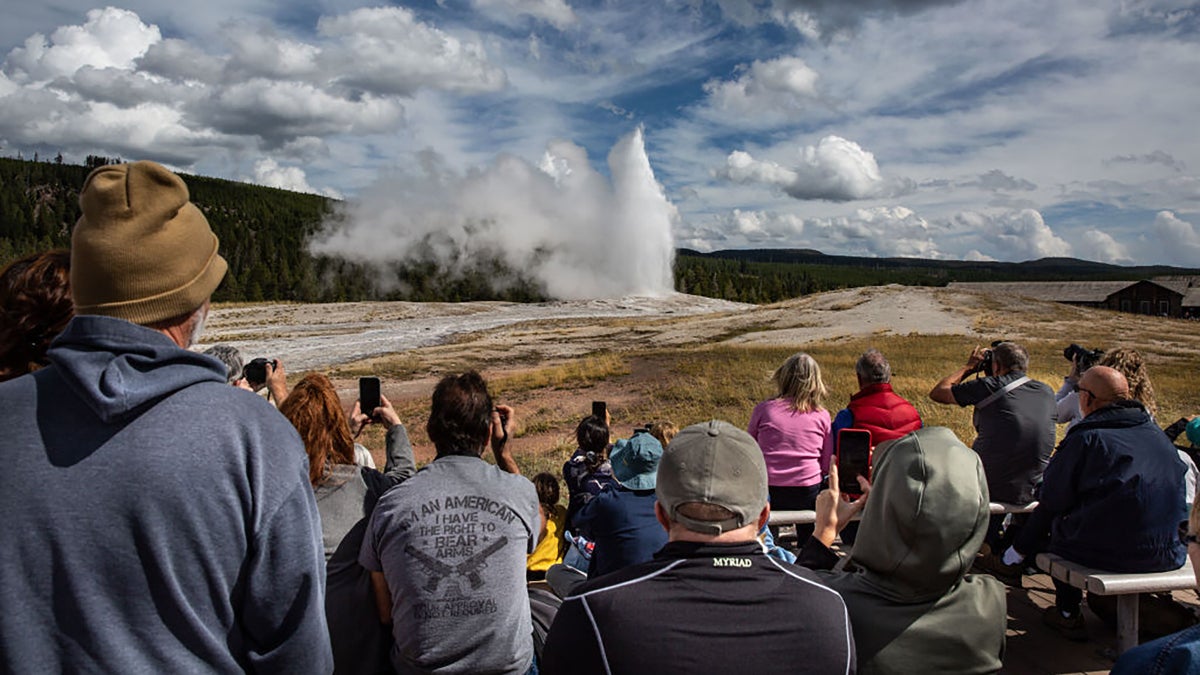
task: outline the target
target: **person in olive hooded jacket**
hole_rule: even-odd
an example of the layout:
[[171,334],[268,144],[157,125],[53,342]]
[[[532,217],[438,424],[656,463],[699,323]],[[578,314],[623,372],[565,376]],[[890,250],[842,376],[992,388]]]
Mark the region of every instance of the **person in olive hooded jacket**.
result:
[[[980,459],[946,427],[927,427],[882,445],[879,464],[875,467],[869,497],[853,504],[840,503],[835,475],[819,499],[817,529],[802,551],[799,563],[818,570],[819,578],[843,597],[854,628],[859,673],[985,673],[1000,670],[1005,641],[1006,599],[1003,584],[988,575],[967,575],[984,540],[990,516],[987,484]],[[850,559],[855,571],[831,571],[837,558],[829,549],[838,528],[837,510],[844,517],[860,507],[863,511],[858,536]]]

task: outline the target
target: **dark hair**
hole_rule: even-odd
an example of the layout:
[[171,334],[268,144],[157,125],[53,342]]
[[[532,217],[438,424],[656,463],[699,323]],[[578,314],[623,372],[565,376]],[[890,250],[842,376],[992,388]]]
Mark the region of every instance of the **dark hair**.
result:
[[279,407],[279,412],[292,423],[303,440],[309,459],[309,481],[315,488],[329,477],[335,464],[355,464],[355,450],[347,419],[336,390],[327,376],[319,373],[309,373],[300,380]]
[[576,430],[576,438],[579,448],[585,452],[585,462],[589,470],[593,471],[603,462],[610,438],[610,429],[603,418],[595,415],[589,415],[580,422]]
[[64,328],[73,315],[73,307],[69,284],[70,252],[65,250],[57,249],[29,255],[12,262],[0,274],[0,311],[4,319],[0,323],[0,382],[17,377],[49,364],[46,355],[51,342]]
[[453,455],[480,456],[487,443],[490,432],[491,416],[494,406],[485,381],[478,372],[469,371],[462,374],[445,376],[437,385],[432,396],[430,417],[426,428],[428,436],[435,446],[438,456]]
[[553,509],[560,499],[560,488],[558,480],[553,474],[542,472],[534,476],[533,481],[538,497],[538,501],[549,509]]

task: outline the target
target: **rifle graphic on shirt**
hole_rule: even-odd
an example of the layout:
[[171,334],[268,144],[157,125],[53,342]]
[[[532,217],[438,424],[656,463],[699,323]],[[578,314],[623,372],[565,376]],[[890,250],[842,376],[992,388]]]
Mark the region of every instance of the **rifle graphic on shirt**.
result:
[[486,567],[487,559],[503,548],[507,541],[502,537],[494,541],[484,549],[453,567],[431,556],[407,543],[403,550],[414,558],[430,573],[424,588],[428,592],[432,593],[437,589],[441,581],[452,574],[463,575],[467,577],[472,589],[479,589],[484,584],[479,571]]
[[467,576],[472,589],[478,589],[483,583],[478,571],[486,567],[486,561],[507,543],[505,538],[501,537],[495,540],[487,547],[456,566],[454,571]]

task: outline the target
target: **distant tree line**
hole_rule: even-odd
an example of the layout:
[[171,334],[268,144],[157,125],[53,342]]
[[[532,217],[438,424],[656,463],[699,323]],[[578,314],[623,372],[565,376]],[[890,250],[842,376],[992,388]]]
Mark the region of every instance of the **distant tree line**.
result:
[[[431,301],[505,300],[526,302],[547,300],[549,295],[537,282],[506,266],[500,258],[478,258],[465,270],[450,271],[429,257],[380,269],[334,257],[311,255],[308,244],[335,215],[336,202],[324,197],[200,176],[185,176],[193,200],[203,211],[221,242],[221,252],[229,264],[229,274],[214,296],[217,301],[258,301],[277,300],[315,302],[401,299]],[[1166,267],[1123,267],[1063,258],[1013,263],[832,256],[805,249],[730,250],[705,253],[681,249],[675,259],[675,289],[686,293],[749,303],[768,303],[831,289],[892,283],[911,285],[944,285],[950,281],[1000,281],[1136,279],[1175,274],[1200,274],[1200,271]],[[64,164],[60,153],[52,162],[0,158],[0,267],[29,252],[69,246],[71,230],[79,217],[78,192],[91,168],[122,162],[121,157],[87,156],[84,166]]]

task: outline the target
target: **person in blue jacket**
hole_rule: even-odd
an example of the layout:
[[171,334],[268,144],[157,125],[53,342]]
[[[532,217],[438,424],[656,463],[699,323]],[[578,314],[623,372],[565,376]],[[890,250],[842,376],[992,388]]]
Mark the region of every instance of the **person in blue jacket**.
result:
[[[1081,376],[1078,388],[1083,419],[1069,430],[1045,471],[1038,506],[1012,546],[1004,553],[1004,564],[1016,565],[1028,556],[1044,550],[1089,567],[1116,572],[1153,572],[1177,569],[1185,563],[1186,551],[1177,529],[1185,519],[1184,480],[1185,468],[1172,444],[1139,402],[1129,399],[1127,379],[1117,370],[1096,365]],[[1087,637],[1080,609],[1083,591],[1056,580],[1056,607],[1047,608],[1042,619],[1068,639],[1083,640]]]

